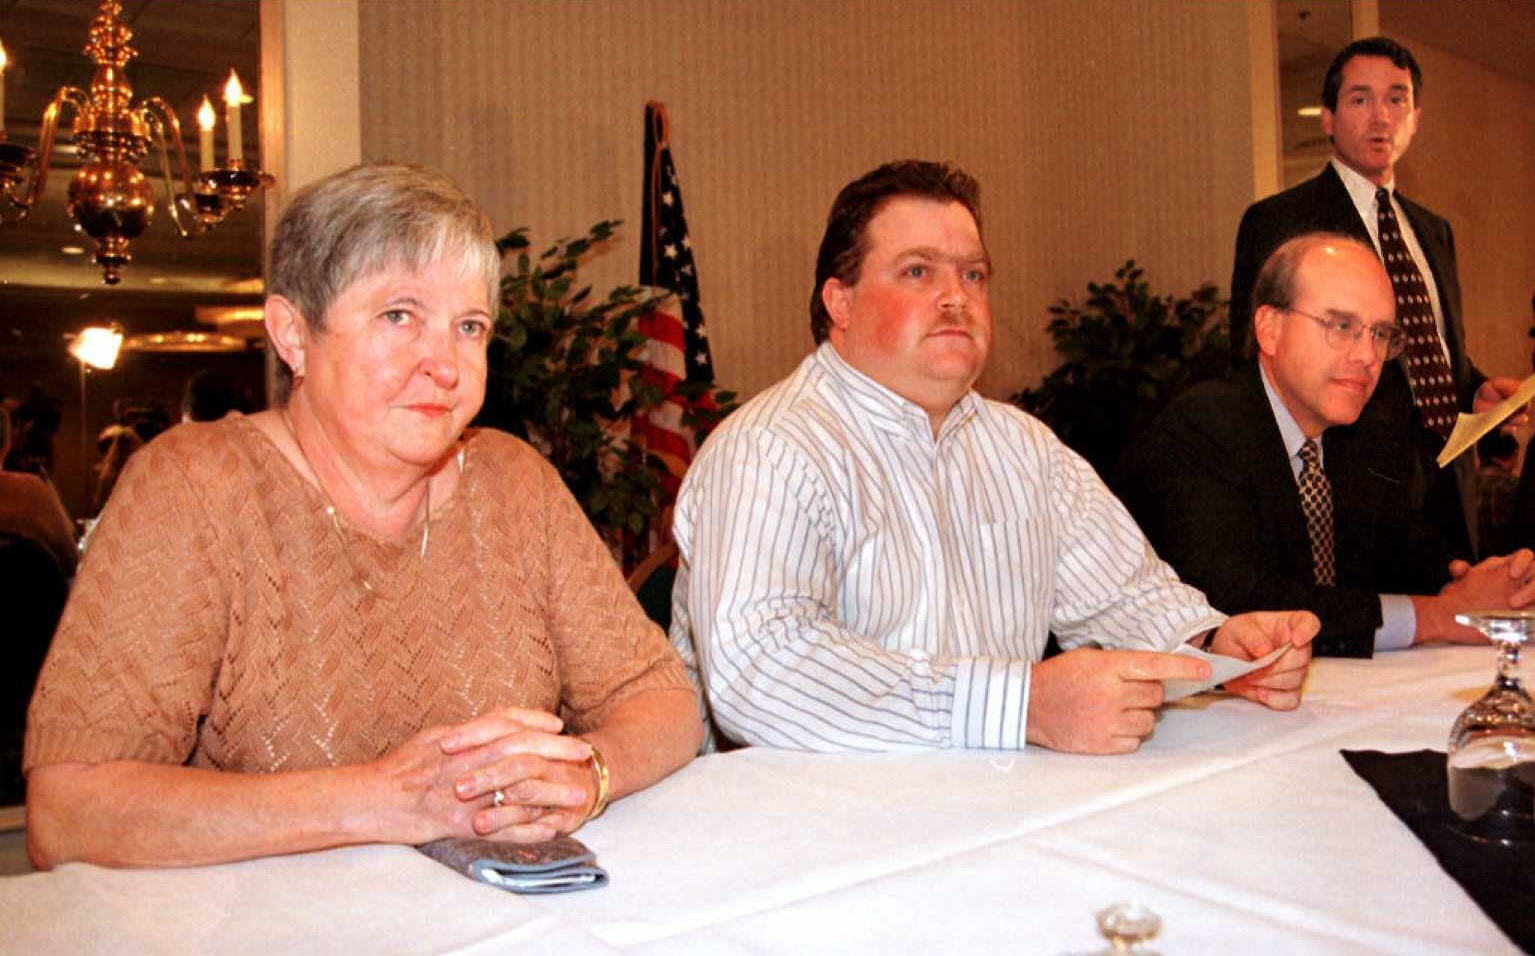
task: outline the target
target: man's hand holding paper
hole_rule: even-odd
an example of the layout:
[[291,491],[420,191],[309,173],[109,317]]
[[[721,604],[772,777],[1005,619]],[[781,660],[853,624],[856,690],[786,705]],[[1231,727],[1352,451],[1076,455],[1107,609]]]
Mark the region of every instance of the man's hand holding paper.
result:
[[[1300,705],[1303,684],[1311,657],[1311,642],[1320,630],[1320,620],[1308,611],[1266,611],[1235,615],[1218,629],[1209,648],[1213,654],[1246,661],[1267,661],[1249,672],[1224,681],[1227,691],[1277,710],[1292,710]],[[1277,657],[1273,656],[1275,650],[1284,650]]]
[[1511,429],[1522,427],[1528,420],[1528,405],[1535,396],[1535,374],[1521,382],[1508,378],[1490,378],[1484,382],[1474,398],[1472,413],[1459,415],[1448,440],[1436,459],[1439,466],[1443,467],[1470,448],[1482,437],[1507,420],[1507,427]]

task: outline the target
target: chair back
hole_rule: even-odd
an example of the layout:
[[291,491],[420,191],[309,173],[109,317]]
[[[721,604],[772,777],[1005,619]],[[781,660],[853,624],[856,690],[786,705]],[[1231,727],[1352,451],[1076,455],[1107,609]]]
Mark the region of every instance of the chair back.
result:
[[668,542],[646,557],[629,576],[628,584],[647,616],[665,631],[670,630],[672,593],[677,571],[678,547],[675,542]]
[[17,535],[0,535],[0,620],[5,622],[0,628],[0,806],[23,799],[20,769],[22,741],[29,702],[68,595],[68,579],[56,558],[44,546],[30,538]]
[[705,731],[701,754],[737,749],[737,744],[724,735],[715,721],[697,670],[697,655],[692,645],[692,634],[672,635],[672,594],[678,573],[679,548],[675,542],[668,542],[643,560],[628,577],[628,583],[648,617],[665,631],[682,658],[698,694],[699,715]]

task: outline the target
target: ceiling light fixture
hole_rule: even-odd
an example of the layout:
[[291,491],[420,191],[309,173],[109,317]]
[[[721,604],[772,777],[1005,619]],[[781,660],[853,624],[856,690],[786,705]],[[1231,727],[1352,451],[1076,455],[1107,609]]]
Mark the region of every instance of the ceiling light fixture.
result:
[[121,346],[123,351],[142,353],[221,353],[244,352],[249,348],[248,340],[235,336],[212,332],[175,331],[169,332],[138,334],[126,337]]
[[[212,107],[199,111],[199,168],[195,176],[189,165],[177,115],[168,103],[155,95],[133,104],[133,91],[126,77],[126,63],[138,53],[129,44],[133,32],[121,22],[121,2],[100,0],[100,11],[91,24],[85,52],[97,66],[88,90],[61,86],[44,112],[37,150],[7,142],[3,122],[5,53],[0,47],[0,220],[9,207],[12,222],[25,218],[42,194],[51,158],[56,127],[66,105],[74,111],[73,147],[85,161],[69,185],[69,212],[97,244],[96,263],[102,267],[104,284],[117,285],[123,267],[132,260],[127,247],[151,223],[156,209],[153,186],[137,168],[152,146],[157,146],[165,182],[166,202],[178,233],[187,238],[204,233],[244,206],[254,191],[274,182],[270,174],[246,166],[243,156],[241,107],[250,101],[233,70],[225,88],[227,152],[225,166],[215,166]],[[181,173],[178,193],[169,153],[174,148]],[[30,185],[22,186],[30,169]]]

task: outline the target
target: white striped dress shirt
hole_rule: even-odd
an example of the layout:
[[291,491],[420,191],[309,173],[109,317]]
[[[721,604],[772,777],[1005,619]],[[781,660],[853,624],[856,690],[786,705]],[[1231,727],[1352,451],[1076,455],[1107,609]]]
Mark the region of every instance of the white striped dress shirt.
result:
[[1040,423],[1016,408],[968,393],[949,413],[935,440],[926,412],[848,366],[830,344],[824,344],[791,375],[732,414],[704,445],[682,485],[673,528],[683,558],[673,599],[672,639],[704,691],[715,721],[727,735],[742,742],[807,750],[897,750],[936,747],[1023,748],[1031,662],[1039,660],[1052,629],[1066,649],[1084,644],[1164,650],[1224,621],[1198,591],[1180,582],[1090,467]]

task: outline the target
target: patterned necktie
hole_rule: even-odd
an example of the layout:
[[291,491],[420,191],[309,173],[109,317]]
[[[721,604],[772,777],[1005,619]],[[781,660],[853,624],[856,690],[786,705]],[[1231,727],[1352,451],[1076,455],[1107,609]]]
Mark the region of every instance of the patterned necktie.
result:
[[1333,532],[1333,515],[1330,484],[1320,465],[1318,445],[1314,439],[1306,439],[1299,451],[1302,467],[1297,480],[1301,503],[1311,546],[1315,582],[1319,585],[1332,587],[1335,583]]
[[1380,250],[1395,292],[1398,322],[1406,334],[1405,353],[1409,380],[1416,404],[1425,425],[1443,438],[1449,438],[1458,412],[1454,380],[1442,346],[1425,280],[1404,239],[1388,191],[1382,187],[1376,193]]

